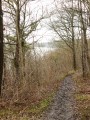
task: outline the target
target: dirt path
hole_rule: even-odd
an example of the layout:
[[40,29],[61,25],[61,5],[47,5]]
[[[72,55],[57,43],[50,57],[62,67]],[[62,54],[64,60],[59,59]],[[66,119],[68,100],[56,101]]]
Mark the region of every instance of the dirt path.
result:
[[71,76],[67,76],[69,77],[66,77],[62,83],[62,84],[59,89],[59,92],[58,90],[56,97],[55,95],[54,101],[44,116],[43,120],[79,120],[74,116],[76,116],[75,113],[75,101],[73,95],[73,94],[75,90],[75,86],[74,81],[73,81]]

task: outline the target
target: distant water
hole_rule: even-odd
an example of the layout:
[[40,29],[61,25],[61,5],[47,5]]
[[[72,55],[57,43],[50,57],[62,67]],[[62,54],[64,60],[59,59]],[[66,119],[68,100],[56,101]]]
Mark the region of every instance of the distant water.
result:
[[41,55],[45,55],[44,54],[54,50],[57,48],[55,48],[43,47],[35,47],[37,53]]

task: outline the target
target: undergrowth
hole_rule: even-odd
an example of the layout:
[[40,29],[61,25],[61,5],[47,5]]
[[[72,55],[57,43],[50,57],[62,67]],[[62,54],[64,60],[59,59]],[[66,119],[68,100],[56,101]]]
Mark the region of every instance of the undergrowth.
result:
[[73,76],[74,79],[76,84],[76,92],[75,96],[77,103],[77,108],[79,115],[79,119],[82,120],[89,120],[90,118],[90,78],[89,77],[85,80],[83,79],[82,74],[79,74],[79,72],[76,72]]

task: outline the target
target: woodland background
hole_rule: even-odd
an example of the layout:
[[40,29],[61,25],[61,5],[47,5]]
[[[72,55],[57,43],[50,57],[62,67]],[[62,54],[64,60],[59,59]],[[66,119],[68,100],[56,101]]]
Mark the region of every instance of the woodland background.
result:
[[[85,82],[90,75],[90,33],[89,35],[90,29],[90,0],[64,0],[66,1],[55,0],[53,3],[53,8],[50,12],[42,6],[41,14],[38,15],[38,11],[34,13],[35,8],[32,12],[29,5],[32,4],[33,0],[3,0],[2,2],[0,1],[0,93],[2,98],[1,100],[0,107],[11,106],[26,106],[39,103],[41,101],[51,97],[57,91],[61,81],[64,77],[66,75],[70,73],[74,73],[76,71],[81,74]],[[41,36],[38,40],[36,32],[45,24],[48,30],[52,31],[52,37],[54,33],[53,42],[46,43],[53,49],[41,54],[42,48],[39,53],[35,47],[44,47],[44,44],[38,41],[43,38]],[[39,0],[35,2],[40,2]]]

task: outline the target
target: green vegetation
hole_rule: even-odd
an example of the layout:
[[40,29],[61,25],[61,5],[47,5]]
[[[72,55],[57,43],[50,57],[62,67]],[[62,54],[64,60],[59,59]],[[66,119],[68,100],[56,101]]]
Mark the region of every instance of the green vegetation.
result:
[[90,102],[90,95],[88,94],[76,94],[75,96],[77,101],[78,100],[82,101],[89,100]]
[[53,95],[55,94],[52,95],[49,97],[41,101],[36,105],[34,105],[30,108],[27,110],[27,112],[32,114],[37,115],[41,113],[45,110],[47,109],[47,108],[50,104],[53,99]]
[[18,111],[17,111],[13,109],[7,108],[4,108],[0,109],[0,118],[2,116],[6,117],[5,116],[9,115],[18,114]]
[[41,115],[43,111],[45,111],[50,104],[53,99],[54,94],[55,93],[51,94],[48,98],[44,99],[39,102],[37,103],[39,104],[35,104],[30,107],[28,106],[25,110],[23,114],[26,114],[26,116],[21,118],[20,116],[21,116],[20,112],[24,111],[23,110],[19,111],[18,108],[14,109],[16,108],[12,109],[13,108],[6,109],[8,108],[4,109],[4,108],[0,110],[0,118],[4,118],[10,116],[8,117],[13,116],[14,117],[15,115],[18,119],[19,116],[20,120],[28,120],[28,115],[31,116],[35,115],[36,116],[40,115],[40,113]]
[[90,116],[90,106],[87,106],[87,107],[80,109],[81,119],[82,120],[89,120]]

